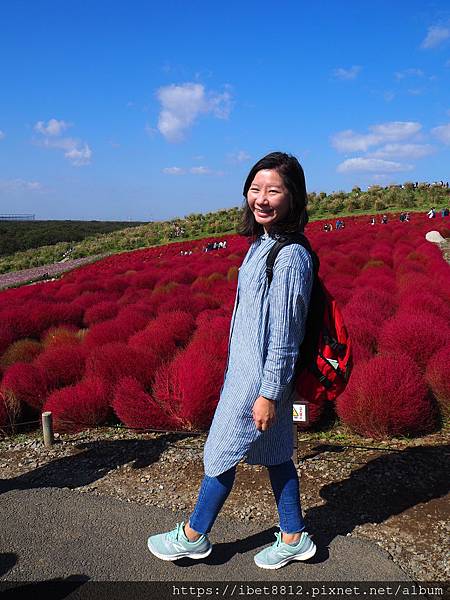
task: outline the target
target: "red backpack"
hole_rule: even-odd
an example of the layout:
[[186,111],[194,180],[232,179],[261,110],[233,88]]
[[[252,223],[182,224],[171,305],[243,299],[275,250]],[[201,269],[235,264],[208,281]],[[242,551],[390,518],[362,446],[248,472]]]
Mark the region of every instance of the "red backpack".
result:
[[278,238],[269,253],[266,263],[266,271],[269,287],[272,280],[274,263],[277,255],[282,247],[295,243],[302,245],[311,255],[314,267],[314,278],[305,330],[305,335],[299,351],[299,358],[296,365],[295,380],[295,386],[300,400],[311,403],[311,408],[322,405],[325,400],[334,401],[346,387],[352,367],[352,361],[351,342],[343,320],[342,314],[333,297],[325,287],[318,274],[320,263],[318,256],[312,249],[308,240],[303,234],[296,234],[295,237]]

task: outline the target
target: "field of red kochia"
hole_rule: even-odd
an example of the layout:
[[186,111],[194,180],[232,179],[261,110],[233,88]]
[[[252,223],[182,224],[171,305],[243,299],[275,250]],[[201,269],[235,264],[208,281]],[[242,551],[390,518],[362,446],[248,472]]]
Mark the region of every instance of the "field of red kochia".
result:
[[[38,416],[42,410],[52,410],[56,431],[74,431],[110,422],[115,418],[130,427],[175,430],[208,429],[217,403],[226,365],[229,328],[239,268],[248,247],[247,239],[231,235],[226,249],[201,252],[207,240],[180,243],[116,255],[76,270],[55,281],[0,292],[0,426]],[[320,275],[342,309],[354,348],[354,366],[349,384],[334,408],[342,421],[360,434],[376,437],[425,433],[436,428],[449,413],[450,386],[447,374],[450,361],[450,266],[445,262],[439,248],[425,240],[425,232],[435,228],[448,235],[445,219],[428,220],[424,215],[413,215],[410,223],[391,220],[388,224],[367,225],[367,217],[346,219],[346,229],[324,233],[321,221],[308,225],[307,234],[321,261]],[[324,406],[313,406],[311,412],[314,422],[319,422]],[[191,255],[181,255],[180,250],[193,249]]]

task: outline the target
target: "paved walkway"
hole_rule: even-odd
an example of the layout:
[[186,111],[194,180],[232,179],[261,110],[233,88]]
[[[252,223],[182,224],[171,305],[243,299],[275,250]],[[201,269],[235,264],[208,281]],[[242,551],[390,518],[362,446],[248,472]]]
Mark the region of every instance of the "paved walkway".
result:
[[371,543],[349,537],[336,536],[328,548],[320,547],[320,540],[315,540],[320,549],[314,558],[305,563],[291,563],[282,569],[271,571],[258,569],[252,559],[258,550],[274,541],[274,530],[229,520],[219,517],[210,536],[214,546],[212,554],[202,562],[185,559],[173,563],[157,560],[146,548],[146,539],[149,534],[171,529],[180,516],[163,509],[124,502],[113,498],[82,493],[66,489],[44,488],[5,491],[0,497],[0,511],[2,522],[0,533],[0,580],[33,582],[54,579],[81,578],[87,581],[162,581],[177,582],[200,581],[282,582],[295,581],[311,582],[368,581],[410,581],[406,574],[391,561],[389,555]]

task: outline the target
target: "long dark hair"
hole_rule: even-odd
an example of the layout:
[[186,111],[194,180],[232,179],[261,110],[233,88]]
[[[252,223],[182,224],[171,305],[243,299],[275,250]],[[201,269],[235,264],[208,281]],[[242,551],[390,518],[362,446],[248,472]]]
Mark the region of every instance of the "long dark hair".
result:
[[285,186],[289,193],[289,210],[285,218],[273,224],[270,229],[270,235],[291,236],[303,232],[308,222],[307,205],[308,200],[303,169],[296,157],[282,152],[272,152],[259,160],[251,169],[244,184],[243,192],[244,198],[242,221],[238,230],[238,234],[254,239],[264,233],[263,225],[256,222],[254,215],[249,206],[247,200],[248,191],[257,173],[264,169],[275,169],[282,178]]

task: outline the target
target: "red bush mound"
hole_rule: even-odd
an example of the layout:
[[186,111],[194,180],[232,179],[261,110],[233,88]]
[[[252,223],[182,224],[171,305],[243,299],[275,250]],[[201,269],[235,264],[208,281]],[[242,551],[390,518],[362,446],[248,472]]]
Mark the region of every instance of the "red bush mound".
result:
[[80,344],[79,330],[74,326],[66,325],[64,326],[51,328],[45,332],[42,336],[42,343],[44,347],[56,346],[60,345],[73,344]]
[[43,410],[52,412],[55,431],[62,432],[75,432],[104,423],[111,412],[109,404],[108,385],[99,378],[92,377],[85,379],[76,385],[63,388],[52,393],[44,405]]
[[4,354],[0,357],[0,367],[4,369],[17,362],[23,362],[27,363],[32,362],[37,355],[41,352],[42,346],[40,342],[26,338],[25,339],[19,340],[10,345]]
[[18,362],[11,366],[5,371],[0,387],[3,391],[10,392],[20,402],[22,402],[36,409],[40,410],[46,398],[48,392],[46,384],[45,372],[34,364]]
[[450,334],[449,326],[444,319],[435,316],[428,313],[399,312],[382,326],[378,340],[379,353],[391,354],[400,353],[406,354],[415,360],[421,371],[425,371],[428,361],[435,352],[447,344]]
[[132,377],[125,377],[120,380],[116,387],[113,402],[113,409],[118,418],[126,425],[133,428],[155,429],[172,430],[182,426],[175,414],[168,412],[161,407],[154,399],[151,395],[147,393],[141,383]]
[[338,398],[336,404],[337,413],[344,422],[360,434],[376,438],[429,431],[435,423],[436,413],[423,378],[418,372],[415,362],[401,353],[390,356],[379,356],[355,366],[346,389]]
[[352,348],[353,360],[355,364],[361,361],[370,359],[375,356],[378,346],[377,338],[379,333],[379,324],[373,321],[368,322],[367,320],[356,317],[352,315],[348,315],[345,319],[345,323],[352,343]]
[[217,316],[208,321],[198,328],[190,344],[197,351],[206,355],[215,357],[218,360],[225,366],[224,362],[227,356],[230,324],[230,318],[226,316]]
[[204,310],[210,308],[218,308],[220,305],[209,296],[200,293],[194,294],[188,289],[177,290],[170,298],[161,303],[157,310],[157,314],[179,310],[191,313],[195,317]]
[[137,349],[120,342],[113,342],[94,349],[88,357],[86,363],[86,375],[98,377],[112,386],[121,378],[129,376],[134,377],[146,386],[150,385],[154,373],[161,360],[157,354],[147,349]]
[[354,293],[343,310],[344,321],[349,317],[361,318],[370,322],[374,320],[375,316],[378,323],[382,322],[391,317],[394,313],[396,308],[394,300],[391,294],[382,290],[378,290],[370,288],[363,288],[359,287]]
[[116,318],[107,320],[96,324],[91,327],[85,337],[85,344],[90,347],[98,346],[115,341],[120,341],[125,342],[138,330],[143,329],[148,322],[148,318],[139,311],[135,311],[122,315],[119,314]]
[[90,307],[85,311],[84,316],[84,324],[89,327],[95,324],[115,317],[119,311],[119,307],[116,302],[112,301],[104,301]]
[[153,388],[153,394],[156,401],[169,413],[177,414],[182,421],[184,428],[189,430],[206,428],[210,425],[219,397],[220,390],[223,380],[224,366],[223,362],[217,360],[214,356],[204,352],[197,346],[190,344],[186,349],[179,352],[172,362],[163,364],[156,372]]
[[407,289],[402,292],[399,299],[399,311],[406,312],[412,312],[429,313],[443,318],[448,322],[450,322],[450,304],[432,294],[425,290],[421,290]]
[[176,346],[175,339],[172,331],[167,330],[164,324],[164,321],[161,317],[150,322],[148,326],[143,330],[136,333],[129,340],[129,346],[133,348],[146,350],[151,352],[160,357],[161,361],[175,353],[177,347]]
[[86,355],[86,351],[83,345],[70,343],[66,344],[53,345],[45,349],[37,358],[34,363],[44,374],[47,390],[63,387],[74,384],[83,378]]
[[449,375],[450,353],[450,345],[447,345],[432,356],[428,363],[425,375],[425,379],[433,392],[437,400],[443,416],[447,418],[450,417],[450,380]]

